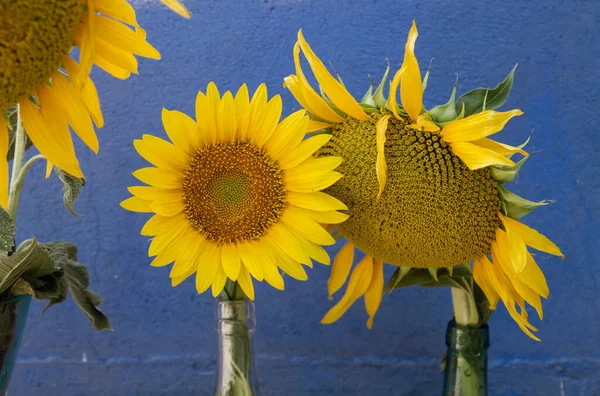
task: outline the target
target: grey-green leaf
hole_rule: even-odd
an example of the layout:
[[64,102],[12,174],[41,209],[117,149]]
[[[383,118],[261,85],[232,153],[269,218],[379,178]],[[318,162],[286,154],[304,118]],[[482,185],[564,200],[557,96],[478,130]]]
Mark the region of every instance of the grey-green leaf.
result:
[[490,170],[492,178],[497,182],[502,184],[512,182],[516,177],[522,166],[529,157],[524,157],[513,166],[507,166],[503,165],[495,166],[491,166]]
[[14,245],[14,238],[16,231],[13,219],[10,216],[4,209],[0,208],[0,253],[8,253],[13,251]]
[[465,117],[481,112],[483,108],[484,100],[486,110],[493,110],[503,105],[506,101],[512,88],[513,84],[514,73],[518,65],[517,64],[503,81],[494,88],[477,88],[468,92],[460,97],[457,102],[455,110],[457,114],[461,111],[462,105],[464,102],[465,110]]
[[64,171],[56,167],[53,167],[59,178],[63,183],[63,202],[65,207],[71,214],[75,216],[79,216],[79,214],[75,212],[74,207],[75,202],[79,195],[82,189],[85,185],[85,179],[81,179],[71,175]]
[[538,207],[554,203],[556,201],[541,200],[543,201],[536,202],[525,199],[511,192],[502,186],[498,185],[497,187],[501,200],[503,203],[503,209],[506,215],[514,219],[519,219]]
[[24,241],[18,248],[15,254],[5,257],[0,257],[0,296],[6,297],[5,292],[9,290],[17,281],[25,276],[32,277],[42,277],[51,274],[54,270],[51,258],[45,249],[37,243],[35,239]]

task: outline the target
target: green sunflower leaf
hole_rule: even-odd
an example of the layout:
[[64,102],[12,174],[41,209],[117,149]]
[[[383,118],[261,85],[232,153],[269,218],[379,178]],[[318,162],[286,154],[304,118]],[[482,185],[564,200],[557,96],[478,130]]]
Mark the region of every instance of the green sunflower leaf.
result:
[[14,238],[16,231],[13,219],[10,216],[4,209],[0,208],[0,254],[5,253],[9,253],[13,251],[14,245]]
[[74,204],[86,182],[85,179],[81,179],[71,175],[64,171],[56,167],[53,167],[59,178],[63,183],[63,202],[66,209],[74,216],[80,216],[74,209]]
[[504,214],[514,219],[519,219],[538,207],[554,203],[555,201],[544,200],[536,202],[525,199],[511,192],[502,186],[497,184],[497,189],[499,193],[503,208]]
[[506,101],[512,88],[513,84],[514,73],[518,65],[517,63],[512,70],[504,80],[493,89],[487,88],[477,88],[468,92],[460,97],[457,101],[455,111],[459,113],[463,103],[465,107],[465,117],[481,112],[483,110],[484,100],[486,110],[493,110],[503,105]]

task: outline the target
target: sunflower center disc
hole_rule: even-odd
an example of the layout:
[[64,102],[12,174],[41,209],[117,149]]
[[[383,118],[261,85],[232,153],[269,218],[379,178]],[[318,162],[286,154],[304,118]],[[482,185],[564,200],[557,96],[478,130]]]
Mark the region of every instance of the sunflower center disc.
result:
[[184,171],[183,186],[186,215],[192,227],[200,232],[210,240],[221,242],[234,242],[259,239],[266,233],[270,226],[278,221],[286,205],[282,171],[265,152],[250,143],[240,141],[239,143],[217,144],[200,149],[193,158],[188,168]]
[[0,110],[4,110],[18,102],[22,97],[33,94],[38,87],[49,79],[61,64],[63,58],[68,55],[74,41],[76,27],[80,21],[85,4],[85,0],[0,0]]
[[378,257],[391,264],[410,267],[444,267],[464,263],[488,253],[499,222],[497,213],[500,209],[500,202],[489,169],[471,171],[452,152],[448,144],[441,141],[439,133],[422,132],[407,128],[401,121],[391,118],[386,132],[385,155],[388,168],[386,185],[380,200],[376,199],[378,188],[376,173],[376,124],[381,115],[377,114],[367,121],[350,119],[332,128],[333,139],[321,150],[320,154],[341,156],[345,160],[337,170],[345,175],[341,180],[328,189],[328,193],[339,199],[349,207],[350,218],[338,226],[342,234],[369,255]]

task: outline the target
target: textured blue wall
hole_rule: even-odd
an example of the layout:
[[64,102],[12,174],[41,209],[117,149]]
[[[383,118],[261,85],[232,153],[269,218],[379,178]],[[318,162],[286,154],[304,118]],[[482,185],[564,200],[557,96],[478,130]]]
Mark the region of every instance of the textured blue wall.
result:
[[[95,333],[71,301],[52,308],[41,317],[42,303],[34,303],[13,382],[13,394],[209,394],[212,388],[214,360],[213,300],[210,295],[197,295],[192,281],[171,289],[167,269],[150,268],[146,254],[147,240],[138,234],[145,217],[123,211],[117,204],[127,196],[126,187],[134,182],[130,172],[144,165],[131,143],[143,133],[163,134],[160,117],[162,106],[193,114],[195,94],[212,80],[225,89],[236,89],[244,81],[253,89],[264,80],[272,94],[282,93],[286,115],[299,106],[282,87],[282,78],[293,71],[291,51],[300,26],[319,55],[333,63],[352,93],[360,97],[369,85],[368,73],[380,77],[387,57],[398,68],[411,19],[417,18],[420,34],[416,49],[423,68],[435,56],[426,97],[427,107],[446,101],[458,72],[460,93],[477,86],[494,86],[519,61],[513,93],[506,106],[524,109],[526,115],[511,121],[501,140],[517,145],[535,128],[530,150],[534,153],[512,189],[530,199],[557,199],[556,204],[533,213],[526,221],[560,244],[567,260],[540,259],[552,292],[545,305],[546,317],[539,325],[542,344],[526,338],[501,307],[491,320],[490,385],[493,395],[590,395],[600,390],[600,253],[599,234],[600,162],[599,116],[600,47],[598,43],[600,13],[598,1],[399,1],[248,0],[244,1],[186,0],[194,16],[189,22],[146,0],[137,4],[139,19],[163,57],[162,62],[140,60],[140,75],[120,82],[94,69],[107,126],[99,132],[101,147],[98,157],[79,147],[80,158],[89,181],[76,207],[85,216],[73,219],[62,207],[59,181],[42,179],[42,169],[36,169],[27,182],[18,222],[19,238],[68,239],[80,246],[80,260],[90,265],[93,288],[105,298],[103,308],[110,317],[116,332]],[[318,322],[330,305],[325,291],[329,268],[318,266],[309,272],[309,282],[288,281],[285,293],[261,285],[257,288],[258,364],[264,395],[434,395],[440,388],[439,358],[444,350],[444,329],[452,313],[448,290],[405,289],[385,298],[372,331],[366,330],[364,309],[359,303],[337,323],[324,327]]]

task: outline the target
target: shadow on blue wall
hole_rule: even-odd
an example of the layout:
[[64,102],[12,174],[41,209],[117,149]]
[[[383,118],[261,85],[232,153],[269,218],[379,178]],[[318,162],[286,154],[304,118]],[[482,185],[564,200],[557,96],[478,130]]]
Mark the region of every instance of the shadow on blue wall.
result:
[[[449,1],[335,1],[296,0],[212,1],[186,0],[194,18],[187,22],[154,3],[136,2],[139,20],[164,58],[161,62],[140,60],[140,75],[120,82],[95,69],[93,73],[103,106],[107,126],[98,132],[102,150],[97,157],[80,146],[77,151],[89,181],[76,206],[83,218],[72,218],[62,207],[59,180],[43,180],[42,169],[35,169],[26,186],[18,225],[20,238],[69,239],[79,245],[81,261],[89,264],[94,289],[106,299],[103,307],[117,331],[95,334],[72,302],[56,306],[40,316],[43,303],[33,304],[11,394],[211,394],[214,371],[214,309],[211,295],[197,295],[192,281],[172,289],[166,268],[151,268],[146,253],[148,240],[138,234],[145,220],[118,207],[133,180],[130,173],[144,164],[131,145],[142,133],[162,134],[161,107],[193,113],[195,95],[213,79],[220,87],[233,90],[246,81],[253,90],[264,80],[272,94],[282,93],[286,115],[299,107],[282,85],[282,78],[293,72],[292,48],[300,26],[321,58],[332,62],[351,92],[360,97],[369,85],[368,73],[379,78],[389,57],[394,69],[401,64],[405,39],[412,19],[417,18],[420,34],[417,53],[422,65],[435,56],[425,106],[446,102],[458,72],[460,93],[478,86],[495,86],[518,61],[514,89],[506,107],[523,109],[526,115],[510,122],[502,140],[517,145],[535,128],[529,148],[533,154],[512,190],[531,199],[557,199],[557,203],[534,213],[525,220],[557,242],[567,257],[565,261],[544,257],[538,260],[548,278],[552,296],[545,303],[546,318],[539,325],[542,344],[528,339],[501,307],[491,320],[490,385],[493,395],[592,394],[600,388],[600,277],[595,270],[600,257],[599,233],[600,164],[599,113],[600,48],[597,44],[599,7],[591,1],[568,2],[552,1],[467,2],[459,5]],[[373,395],[436,394],[442,388],[439,361],[444,348],[444,330],[451,313],[449,290],[406,289],[385,297],[372,331],[366,330],[364,308],[357,303],[339,322],[325,327],[318,322],[331,305],[325,290],[329,269],[321,266],[311,270],[309,282],[288,281],[285,293],[261,285],[257,286],[258,362],[264,395]]]

